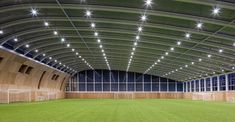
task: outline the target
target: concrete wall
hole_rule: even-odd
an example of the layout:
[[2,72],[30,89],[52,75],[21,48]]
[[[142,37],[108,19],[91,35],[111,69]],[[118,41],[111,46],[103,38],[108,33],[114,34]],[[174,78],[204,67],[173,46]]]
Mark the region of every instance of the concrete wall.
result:
[[[71,77],[67,74],[48,67],[44,65],[40,64],[28,59],[7,51],[0,49],[0,57],[4,58],[0,61],[0,103],[5,103],[10,100],[10,102],[19,101],[25,101],[26,97],[30,96],[31,101],[54,99],[64,98],[65,96],[64,90],[66,81]],[[20,74],[19,69],[22,65],[23,64],[28,66],[33,67],[33,68],[30,74],[25,73],[21,73]],[[57,80],[52,80],[53,75],[56,75],[54,74],[59,75],[59,76]],[[43,76],[42,77],[43,72],[45,72]],[[41,78],[41,83],[40,81]]]

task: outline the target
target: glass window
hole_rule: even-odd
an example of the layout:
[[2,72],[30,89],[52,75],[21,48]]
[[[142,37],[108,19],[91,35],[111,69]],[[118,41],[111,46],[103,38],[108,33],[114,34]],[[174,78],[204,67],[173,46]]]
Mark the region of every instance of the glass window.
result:
[[177,90],[178,92],[182,92],[183,90],[183,82],[176,82],[177,84]]
[[225,91],[226,89],[226,76],[225,75],[221,75],[220,77],[219,75],[219,79],[220,83],[219,81],[220,85],[220,91]]
[[160,84],[161,88],[160,86],[160,91],[167,91],[167,79],[165,78],[160,78]]
[[152,76],[152,91],[159,91],[159,77],[155,76]]
[[231,73],[233,74],[228,74],[228,89],[231,90],[235,90],[235,73]]
[[201,79],[200,81],[201,91],[203,92],[205,87],[204,86],[204,79]]
[[211,86],[210,79],[211,78],[206,78],[206,91],[210,91]]
[[191,81],[191,92],[194,92],[195,88],[194,90],[194,84],[195,86],[194,81]]
[[212,89],[213,91],[217,91],[218,87],[218,83],[217,85],[218,81],[217,83],[217,77],[213,77],[212,80]]
[[196,80],[195,82],[196,88],[196,92],[199,92],[199,80]]
[[169,87],[169,91],[175,91],[176,89],[174,88],[176,88],[175,84],[176,86],[176,82],[174,80],[170,80],[169,78],[168,83]]

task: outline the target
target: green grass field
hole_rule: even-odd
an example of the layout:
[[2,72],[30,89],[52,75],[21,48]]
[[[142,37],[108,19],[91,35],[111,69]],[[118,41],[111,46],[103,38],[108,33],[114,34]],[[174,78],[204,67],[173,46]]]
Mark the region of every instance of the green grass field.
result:
[[44,102],[27,103],[3,104],[0,105],[0,122],[235,122],[235,104],[215,102],[190,101],[184,100],[149,100],[144,100],[63,100]]

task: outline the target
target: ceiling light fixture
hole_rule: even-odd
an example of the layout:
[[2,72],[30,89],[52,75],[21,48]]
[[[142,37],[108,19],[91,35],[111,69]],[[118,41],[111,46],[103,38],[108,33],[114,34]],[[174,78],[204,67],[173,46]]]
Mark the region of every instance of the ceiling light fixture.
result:
[[212,11],[212,15],[215,16],[219,15],[221,9],[217,6],[213,8]]
[[31,15],[33,16],[37,16],[38,14],[38,13],[37,9],[33,8],[31,10]]

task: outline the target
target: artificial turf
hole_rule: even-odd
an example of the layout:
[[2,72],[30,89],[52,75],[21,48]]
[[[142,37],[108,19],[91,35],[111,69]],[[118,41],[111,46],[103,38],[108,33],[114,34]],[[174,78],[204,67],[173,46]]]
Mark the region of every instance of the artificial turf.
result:
[[0,122],[235,122],[235,104],[228,103],[214,102],[193,101],[181,100],[159,100],[155,99],[135,100],[109,100],[104,99],[102,100],[63,100],[44,102],[24,103],[4,104],[0,104]]

